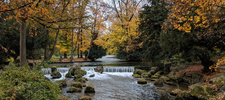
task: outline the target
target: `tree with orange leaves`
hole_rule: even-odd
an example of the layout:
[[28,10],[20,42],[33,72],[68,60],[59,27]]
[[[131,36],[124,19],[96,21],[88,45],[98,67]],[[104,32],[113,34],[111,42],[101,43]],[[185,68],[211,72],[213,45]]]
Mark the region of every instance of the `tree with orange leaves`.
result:
[[[4,20],[8,20],[14,18],[19,22],[20,22],[20,63],[21,67],[26,61],[26,24],[27,22],[32,23],[37,23],[42,26],[46,28],[49,28],[57,30],[67,28],[77,28],[75,27],[65,27],[63,24],[64,22],[73,21],[78,19],[75,14],[72,13],[76,12],[75,10],[76,6],[74,4],[78,1],[74,0],[68,0],[70,1],[64,0],[16,0],[8,1],[0,1],[0,14],[5,13],[11,13],[13,14],[8,14],[9,16]],[[55,47],[57,43],[57,41],[55,41],[53,47],[53,51]],[[54,40],[57,40],[59,31],[58,31],[56,35],[56,39]],[[54,52],[53,52],[49,55],[51,56]]]
[[[186,33],[190,33],[200,28],[203,29],[210,29],[212,24],[220,22],[224,18],[221,18],[224,13],[225,12],[221,12],[222,8],[224,8],[225,6],[225,1],[221,0],[172,0],[171,5],[169,7],[171,11],[169,14],[167,22],[165,24],[164,28],[168,27],[169,25],[169,28],[173,27],[173,28],[178,30],[181,31],[185,31]],[[216,27],[218,26],[213,26]]]
[[[184,38],[182,42],[184,42],[184,40],[192,40],[188,42],[190,43],[179,44],[181,45],[190,48],[188,49],[181,48],[178,52],[188,52],[189,55],[193,54],[194,56],[200,58],[201,62],[204,67],[204,72],[209,72],[209,67],[214,63],[211,59],[213,51],[213,48],[216,47],[223,51],[224,49],[225,41],[224,43],[225,29],[224,31],[225,25],[224,23],[225,21],[223,17],[225,14],[224,8],[225,6],[225,1],[221,0],[171,0],[170,2],[169,0],[170,6],[167,7],[170,11],[170,12],[166,21],[163,26],[164,32],[163,36],[164,35],[169,36],[169,35],[173,36],[175,34],[179,34],[178,38],[180,35]],[[174,43],[169,42],[169,43],[163,42],[168,45],[164,46],[168,46]],[[176,37],[170,37],[174,39]],[[177,42],[176,40],[175,43]]]

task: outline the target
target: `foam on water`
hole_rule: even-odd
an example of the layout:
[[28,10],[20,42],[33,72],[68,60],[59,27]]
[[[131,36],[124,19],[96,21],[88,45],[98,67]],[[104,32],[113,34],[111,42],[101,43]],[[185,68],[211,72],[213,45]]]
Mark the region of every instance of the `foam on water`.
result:
[[66,77],[64,76],[68,73],[69,69],[70,68],[65,68],[61,67],[63,68],[57,68],[57,70],[62,76],[62,77],[54,79],[52,79],[51,72],[51,68],[43,68],[42,71],[45,75],[44,76],[49,79],[53,81],[65,79]]
[[[84,76],[82,76],[88,79],[102,80],[109,79],[110,79],[110,76],[109,78],[107,74],[102,74],[98,72],[95,72],[94,69],[95,68],[97,67],[82,67],[81,69],[86,71],[88,73]],[[92,75],[94,75],[94,77],[89,77]]]
[[[112,75],[115,76],[128,77],[132,77],[133,71],[134,71],[134,67],[120,66],[122,67],[103,67],[103,72],[102,74],[98,72],[96,72],[93,70],[97,67],[81,67],[81,69],[86,71],[87,73],[84,77],[88,79],[94,79],[99,80],[110,79]],[[51,72],[51,68],[44,68],[43,67],[42,72],[45,73],[45,77],[46,77],[52,80],[61,80],[67,78],[64,76],[68,73],[69,69],[68,67],[63,67],[61,68],[57,68],[57,72],[58,70],[62,76],[61,78],[56,79],[52,79]],[[91,77],[89,76],[94,75],[94,77]]]
[[[80,69],[87,71],[87,73],[84,77],[88,79],[103,80],[107,79],[111,79],[110,75],[111,77],[112,75],[115,76],[128,77],[132,77],[133,71],[134,71],[134,67],[128,67],[124,66],[126,67],[103,67],[103,72],[102,74],[98,72],[95,72],[94,69],[95,68],[97,67],[83,67]],[[92,75],[94,75],[94,77],[89,77]]]

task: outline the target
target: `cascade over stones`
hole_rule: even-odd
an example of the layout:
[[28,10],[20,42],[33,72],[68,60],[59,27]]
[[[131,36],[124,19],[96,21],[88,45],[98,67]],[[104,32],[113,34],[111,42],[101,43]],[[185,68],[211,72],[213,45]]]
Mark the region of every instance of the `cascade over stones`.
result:
[[52,78],[59,78],[63,76],[59,73],[61,72],[55,71],[52,73],[51,74]]
[[101,73],[103,72],[103,66],[99,66],[93,69],[96,70],[94,71]]

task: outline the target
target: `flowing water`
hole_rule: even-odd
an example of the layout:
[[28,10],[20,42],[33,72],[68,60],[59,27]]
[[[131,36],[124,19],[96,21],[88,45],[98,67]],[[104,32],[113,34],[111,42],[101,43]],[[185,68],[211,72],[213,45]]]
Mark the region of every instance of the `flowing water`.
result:
[[[92,85],[95,87],[95,93],[85,94],[83,93],[85,92],[79,93],[66,93],[66,91],[71,87],[62,88],[63,92],[62,94],[71,98],[74,100],[78,100],[78,96],[79,97],[83,95],[87,95],[89,96],[94,100],[163,100],[166,98],[162,98],[161,94],[157,92],[156,93],[156,88],[154,84],[150,83],[143,85],[137,84],[137,79],[133,77],[132,76],[134,70],[134,66],[139,64],[141,63],[135,62],[126,62],[126,61],[115,58],[116,57],[112,55],[108,55],[96,60],[96,62],[89,62],[66,64],[71,66],[76,65],[82,65],[81,69],[82,69],[88,72],[87,73],[84,77],[88,79],[88,80],[87,84]],[[51,74],[51,69],[49,68],[45,68],[41,70],[46,74],[44,75],[53,81],[64,79],[66,79],[65,76],[69,69],[68,67],[61,67],[56,69],[62,74],[62,77],[58,79],[51,79],[50,72]],[[95,68],[100,65],[103,66],[103,73],[101,74],[97,72],[94,71],[94,67]],[[51,66],[53,66],[57,65],[58,66],[65,66],[65,64],[55,64]],[[72,79],[67,79],[69,84],[72,82]],[[90,77],[90,75],[94,75],[94,77]]]

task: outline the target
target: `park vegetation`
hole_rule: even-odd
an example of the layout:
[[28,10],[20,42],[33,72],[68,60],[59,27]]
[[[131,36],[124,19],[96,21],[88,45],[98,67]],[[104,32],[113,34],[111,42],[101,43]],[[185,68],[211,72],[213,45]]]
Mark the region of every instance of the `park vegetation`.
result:
[[[152,66],[161,66],[165,73],[169,75],[169,70],[164,67],[178,66],[184,64],[188,65],[198,61],[204,67],[202,71],[204,73],[216,71],[220,66],[225,65],[225,18],[225,0],[133,0],[110,0],[110,3],[103,0],[0,0],[0,64],[8,64],[10,68],[4,68],[4,71],[0,73],[0,98],[9,99],[54,99],[58,98],[58,87],[53,84],[42,75],[38,69],[27,67],[27,59],[37,59],[43,61],[50,61],[55,58],[69,58],[71,62],[75,57],[94,60],[108,54],[117,55],[118,58],[134,61],[142,61]],[[152,67],[148,72],[142,69],[135,71],[134,77],[155,77],[157,80],[163,71],[159,72],[160,68]],[[169,78],[178,83],[177,79],[181,77],[174,72]],[[212,93],[205,93],[206,89],[215,88],[206,86],[204,88],[200,87],[202,91],[200,95]],[[72,77],[74,73],[84,73],[81,71],[75,72],[71,71],[66,77]],[[12,65],[12,59],[20,64]],[[161,81],[169,80],[162,76]],[[185,92],[194,92],[195,88]],[[34,94],[41,94],[39,95],[28,95],[28,92]],[[84,75],[76,76],[76,78],[81,78]],[[181,97],[180,91],[176,91]],[[40,91],[29,91],[34,89]],[[200,96],[203,99],[208,97]],[[187,76],[182,76],[182,79]],[[190,93],[189,95],[196,96]],[[221,80],[220,82],[225,82]]]

